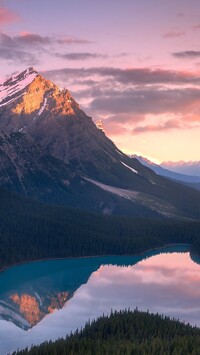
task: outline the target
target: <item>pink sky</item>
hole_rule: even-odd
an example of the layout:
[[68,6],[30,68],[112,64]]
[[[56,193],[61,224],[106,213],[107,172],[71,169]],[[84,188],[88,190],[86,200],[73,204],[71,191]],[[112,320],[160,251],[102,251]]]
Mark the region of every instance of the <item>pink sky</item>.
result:
[[75,0],[70,3],[63,0],[56,1],[9,0],[0,2],[0,78],[17,71],[23,70],[28,66],[33,66],[45,76],[61,86],[69,89],[85,111],[96,120],[101,118],[108,136],[126,153],[139,154],[158,161],[169,160],[200,160],[200,48],[199,44],[200,26],[200,4],[198,0],[187,0],[168,2],[161,0],[142,0],[138,2],[130,0],[115,0],[96,2],[89,0]]

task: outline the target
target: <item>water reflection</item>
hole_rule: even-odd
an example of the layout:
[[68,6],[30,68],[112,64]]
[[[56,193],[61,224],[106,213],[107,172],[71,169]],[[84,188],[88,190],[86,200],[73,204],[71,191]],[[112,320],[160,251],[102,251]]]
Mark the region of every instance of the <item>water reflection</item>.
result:
[[[110,257],[83,258],[75,259],[53,260],[42,262],[31,263],[17,266],[7,270],[0,274],[0,317],[15,324],[21,328],[27,330],[34,326],[48,314],[63,307],[66,302],[72,297],[74,293],[82,284],[86,283],[92,273],[100,268],[101,265],[109,264],[126,266],[135,264],[157,253],[172,253],[172,247],[167,247],[160,250],[151,251],[139,256],[131,257],[120,257],[116,256]],[[173,247],[173,251],[183,252],[188,250],[188,246],[179,246]]]
[[[94,318],[113,309],[136,308],[166,314],[193,324],[200,325],[200,266],[191,260],[188,246],[176,246],[159,250],[135,257],[111,257],[59,260],[23,265],[10,269],[0,275],[0,312],[2,320],[0,324],[0,347],[2,346],[1,354],[33,343],[39,343],[47,339],[55,339],[84,325],[89,318]],[[12,322],[6,322],[5,318]],[[29,332],[24,331],[29,328]]]

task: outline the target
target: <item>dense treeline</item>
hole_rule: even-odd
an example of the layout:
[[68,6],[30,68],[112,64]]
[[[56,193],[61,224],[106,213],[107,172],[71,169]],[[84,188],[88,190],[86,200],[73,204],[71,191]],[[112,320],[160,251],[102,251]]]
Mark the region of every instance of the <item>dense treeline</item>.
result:
[[19,196],[6,191],[0,191],[1,202],[0,209],[0,268],[19,262],[47,258],[51,258],[77,256],[115,254],[135,254],[151,248],[158,247],[170,243],[191,243],[195,245],[197,253],[200,249],[200,222],[193,222],[170,220],[157,220],[115,216],[105,216],[88,213],[59,206],[57,207],[47,205]]
[[150,314],[147,312],[140,312],[136,310],[134,312],[126,311],[115,312],[108,316],[104,316],[91,323],[86,324],[85,328],[69,336],[64,339],[60,339],[55,342],[46,342],[38,346],[33,346],[30,350],[26,349],[18,352],[14,352],[13,355],[72,355],[76,354],[85,355],[98,355],[107,354],[120,355],[124,354],[145,355],[149,354],[154,355],[158,354],[173,355],[183,354],[184,355],[194,355],[199,354],[200,344],[200,329],[189,325],[186,325],[176,320],[171,320],[167,317]]

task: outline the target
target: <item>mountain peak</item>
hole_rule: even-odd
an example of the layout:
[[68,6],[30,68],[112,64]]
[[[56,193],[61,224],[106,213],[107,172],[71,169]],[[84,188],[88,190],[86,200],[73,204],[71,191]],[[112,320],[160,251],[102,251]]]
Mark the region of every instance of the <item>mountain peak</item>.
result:
[[68,90],[59,88],[57,85],[41,76],[33,67],[30,67],[18,74],[14,74],[1,83],[0,84],[0,101],[1,123],[2,128],[9,133],[13,131],[25,132],[35,130],[44,126],[45,131],[54,126],[54,131],[58,128],[61,129],[62,124],[59,120],[75,117],[86,116],[80,109],[79,106],[73,98]]
[[2,107],[13,102],[15,100],[20,96],[22,95],[22,91],[38,76],[39,76],[38,72],[32,67],[29,67],[24,71],[20,73],[15,74],[5,80],[3,80],[0,84],[0,107]]
[[22,74],[20,75],[24,74],[26,76],[30,75],[34,73],[34,74],[38,75],[38,73],[34,67],[29,67],[20,73],[19,74],[19,75]]

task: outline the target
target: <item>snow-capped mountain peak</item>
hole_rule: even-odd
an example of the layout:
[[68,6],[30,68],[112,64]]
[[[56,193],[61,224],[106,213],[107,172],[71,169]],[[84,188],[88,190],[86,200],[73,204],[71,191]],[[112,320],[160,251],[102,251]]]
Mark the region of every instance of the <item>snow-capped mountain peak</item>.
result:
[[48,130],[52,124],[52,120],[56,120],[56,127],[62,127],[57,122],[58,117],[74,117],[77,112],[81,114],[79,107],[67,89],[61,89],[52,82],[46,79],[41,75],[40,75],[32,66],[19,74],[15,74],[0,83],[0,103],[1,125],[4,130],[9,133],[16,131],[23,132],[34,129],[38,130],[38,124],[40,123],[45,126],[44,130]]
[[18,74],[13,75],[9,78],[0,82],[0,107],[2,107],[10,103],[11,103],[17,98],[22,95],[22,91],[31,83],[32,83],[35,78],[39,75],[37,71],[32,67],[29,67],[29,68],[22,72]]

